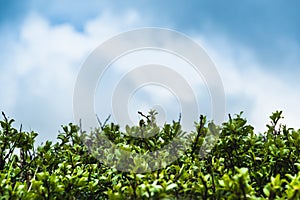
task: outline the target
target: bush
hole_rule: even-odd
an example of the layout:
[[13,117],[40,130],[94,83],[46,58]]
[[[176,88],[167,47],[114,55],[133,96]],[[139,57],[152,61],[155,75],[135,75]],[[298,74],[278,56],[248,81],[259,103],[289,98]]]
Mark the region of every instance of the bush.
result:
[[[54,143],[48,141],[36,148],[34,144],[37,133],[33,132],[24,132],[21,127],[18,131],[13,125],[14,119],[9,119],[3,114],[0,133],[0,199],[149,199],[292,199],[300,199],[300,132],[279,123],[283,112],[276,112],[271,115],[271,122],[267,126],[267,131],[262,134],[255,134],[253,129],[242,116],[242,113],[231,118],[220,127],[216,127],[213,123],[207,123],[205,117],[201,116],[194,132],[187,134],[181,130],[180,121],[169,124],[165,124],[162,128],[157,126],[155,120],[155,112],[151,111],[138,126],[131,127],[127,126],[125,132],[120,131],[120,127],[112,123],[99,127],[90,133],[82,132],[78,126],[71,124],[62,127],[63,132],[58,134],[58,142]],[[159,166],[158,162],[142,157],[138,159],[131,154],[125,155],[119,153],[118,149],[144,154],[158,150],[168,144],[172,144],[172,149],[185,150],[173,152],[176,159],[171,164],[165,163]],[[216,133],[220,135],[210,151],[206,152],[206,145],[210,145]],[[112,148],[110,144],[102,141],[105,136],[119,148]],[[125,163],[130,171],[119,171],[119,166]],[[190,144],[189,148],[185,149],[180,146],[183,140]],[[149,135],[150,137],[136,138],[135,134]],[[111,160],[108,166],[102,159],[105,155],[106,160]],[[164,155],[160,155],[159,159],[164,159]]]

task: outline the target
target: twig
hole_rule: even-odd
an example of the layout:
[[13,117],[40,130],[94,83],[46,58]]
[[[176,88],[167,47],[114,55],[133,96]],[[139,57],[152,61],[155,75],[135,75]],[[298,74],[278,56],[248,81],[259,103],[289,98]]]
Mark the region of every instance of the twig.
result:
[[102,128],[102,124],[97,114],[96,113],[96,117],[100,127]]
[[[34,180],[39,167],[38,165],[36,169],[33,177],[32,180]],[[31,183],[28,189],[28,192],[30,192],[32,185],[32,183]]]
[[106,119],[104,122],[102,129],[103,129],[110,118],[111,117],[111,113]]
[[142,115],[141,116],[146,118],[147,120],[148,121],[152,121],[148,118],[150,117],[145,115],[140,111],[138,111],[138,114]]
[[106,124],[110,118],[111,116],[111,114],[107,117],[103,124],[101,122],[97,114],[96,113],[96,117],[101,129],[102,130],[103,130]]
[[79,126],[80,134],[81,136],[83,132],[82,129],[82,119],[80,117],[79,122]]
[[230,114],[228,114],[229,120],[231,124],[232,122],[232,118]]
[[4,112],[2,110],[2,114],[6,122],[8,122],[8,120]]
[[198,130],[197,128],[197,135],[195,140],[194,143],[191,154],[192,156],[192,162],[194,159],[194,154],[196,150],[198,141],[201,134],[201,132],[203,128],[204,125],[203,120],[204,119],[203,115],[200,115],[200,125]]

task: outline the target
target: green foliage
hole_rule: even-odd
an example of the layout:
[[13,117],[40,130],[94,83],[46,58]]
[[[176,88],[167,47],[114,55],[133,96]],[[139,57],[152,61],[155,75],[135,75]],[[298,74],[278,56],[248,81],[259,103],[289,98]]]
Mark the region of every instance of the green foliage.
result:
[[[24,132],[21,127],[18,131],[13,125],[14,119],[9,119],[3,114],[0,132],[0,199],[267,199],[300,199],[300,130],[295,130],[279,123],[283,112],[276,112],[272,114],[266,132],[262,134],[255,134],[252,126],[243,118],[241,113],[233,118],[229,115],[229,120],[218,127],[212,123],[208,123],[205,117],[201,116],[199,122],[195,123],[195,131],[188,134],[182,131],[180,121],[160,127],[156,124],[155,118],[156,112],[152,111],[147,115],[140,113],[143,117],[138,126],[130,127],[126,125],[124,133],[117,124],[106,124],[88,133],[82,132],[78,126],[71,124],[62,127],[62,132],[57,135],[58,142],[54,143],[48,141],[36,148],[34,144],[37,133],[33,132]],[[149,160],[146,156],[136,157],[137,154],[145,155],[158,150],[168,145],[172,145],[169,150],[179,149],[184,151],[168,152],[177,158],[168,165],[169,154],[158,155],[157,159]],[[131,170],[127,172],[117,170],[119,165],[125,164]],[[158,163],[159,159],[166,159],[166,163]],[[186,150],[183,144],[190,144]],[[105,163],[104,158],[112,162]]]

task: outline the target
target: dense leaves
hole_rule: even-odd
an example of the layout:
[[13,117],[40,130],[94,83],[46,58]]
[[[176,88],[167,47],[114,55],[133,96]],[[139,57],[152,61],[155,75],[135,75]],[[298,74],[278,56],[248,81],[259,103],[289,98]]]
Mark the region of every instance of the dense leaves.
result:
[[[34,143],[37,133],[24,131],[13,127],[14,120],[10,119],[3,114],[0,132],[0,199],[146,199],[292,199],[300,199],[300,130],[295,130],[279,123],[283,112],[276,112],[272,114],[266,131],[262,134],[255,134],[253,129],[240,114],[233,117],[229,116],[229,120],[219,127],[207,122],[205,117],[201,116],[199,122],[195,124],[195,131],[191,133],[184,133],[181,129],[180,120],[160,127],[155,122],[155,112],[151,111],[147,116],[140,113],[144,118],[137,126],[132,127],[126,126],[124,133],[119,126],[113,123],[101,126],[90,133],[83,132],[78,126],[71,124],[62,127],[62,132],[58,134],[56,143],[48,141],[36,148]],[[177,158],[171,163],[160,163],[155,160],[149,160],[145,157],[135,157],[136,154],[146,154],[160,149],[169,144],[173,144],[172,149],[184,149],[184,152],[176,151],[171,153]],[[124,164],[131,169],[126,172],[117,170],[119,165]],[[124,155],[117,150],[122,149],[131,153]],[[107,138],[116,146],[114,147],[103,139]],[[182,141],[187,141],[188,147],[183,148]],[[160,155],[159,159],[167,159],[168,155]],[[112,161],[107,163],[102,158]]]

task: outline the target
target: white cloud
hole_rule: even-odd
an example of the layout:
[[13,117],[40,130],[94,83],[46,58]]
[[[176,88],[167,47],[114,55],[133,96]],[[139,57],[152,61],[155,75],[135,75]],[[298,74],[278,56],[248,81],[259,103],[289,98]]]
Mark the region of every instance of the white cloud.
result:
[[[9,56],[0,61],[2,74],[1,72],[0,77],[1,82],[0,89],[1,109],[19,121],[23,123],[24,127],[31,128],[47,135],[40,136],[41,140],[48,138],[54,139],[61,124],[66,124],[73,120],[72,105],[73,90],[76,77],[82,63],[89,53],[103,41],[109,37],[120,32],[121,20],[107,16],[99,16],[98,18],[88,22],[83,32],[78,32],[69,24],[52,25],[48,20],[36,14],[30,14],[25,21],[21,28],[19,35],[18,41],[10,41],[9,52]],[[130,28],[135,21],[135,13],[131,12],[123,18],[124,24]]]
[[[293,81],[289,82],[284,79],[280,74],[276,74],[276,70],[272,70],[267,66],[256,59],[253,52],[248,49],[247,48],[219,36],[218,38],[199,38],[198,40],[206,46],[209,54],[215,62],[223,81],[228,101],[227,104],[227,113],[238,113],[243,110],[248,121],[256,128],[256,131],[262,132],[266,130],[265,124],[270,122],[269,115],[277,110],[283,110],[284,119],[282,123],[286,123],[290,127],[300,128],[298,118],[300,111],[300,84]],[[284,65],[290,64],[291,60],[283,55]],[[230,102],[232,98],[236,100]],[[292,77],[295,75],[289,73]],[[294,71],[295,74],[300,72]],[[295,50],[294,44],[293,49]]]
[[[35,14],[29,15],[21,29],[19,41],[11,41],[9,49],[10,55],[1,61],[0,88],[1,109],[25,125],[46,135],[40,136],[41,140],[54,139],[61,124],[66,124],[73,120],[72,105],[73,89],[77,74],[81,65],[90,52],[102,42],[114,35],[148,23],[140,20],[140,15],[134,11],[130,11],[124,16],[113,17],[110,13],[105,13],[94,19],[87,22],[82,32],[74,29],[70,24],[52,25],[47,19]],[[277,109],[282,109],[289,126],[299,127],[298,116],[300,112],[300,84],[293,82],[293,85],[283,80],[279,75],[268,71],[260,62],[256,60],[254,54],[247,48],[221,37],[216,38],[205,34],[194,36],[197,40],[202,42],[208,53],[215,61],[223,82],[228,101],[227,112],[236,113],[243,110],[250,122],[260,131],[264,130],[265,123],[268,122],[268,116]],[[197,85],[197,81],[193,78],[191,85]],[[173,119],[178,119],[177,112]],[[104,119],[107,115],[100,117]],[[189,76],[188,72],[185,76]]]
[[2,80],[3,77],[7,79],[12,83],[8,89],[2,84],[0,96],[4,99],[3,110],[23,124],[26,129],[31,128],[48,135],[40,135],[41,140],[48,138],[54,139],[59,128],[59,121],[66,123],[71,119],[72,103],[72,90],[74,79],[76,75],[76,65],[80,65],[81,61],[86,50],[82,37],[73,30],[71,26],[67,25],[63,25],[56,27],[51,27],[47,20],[35,15],[31,15],[25,22],[21,30],[19,40],[11,42],[12,53],[4,62],[3,68],[5,73],[0,75]]

